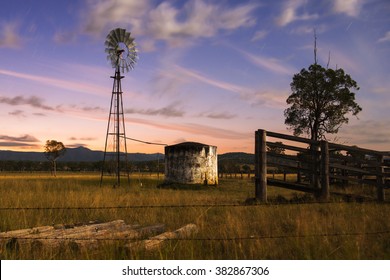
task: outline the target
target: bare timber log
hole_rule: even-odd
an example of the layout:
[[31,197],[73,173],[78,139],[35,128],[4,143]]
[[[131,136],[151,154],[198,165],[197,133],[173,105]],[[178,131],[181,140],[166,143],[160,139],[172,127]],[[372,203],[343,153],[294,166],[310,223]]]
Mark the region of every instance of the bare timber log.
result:
[[151,251],[160,248],[166,241],[189,237],[193,234],[197,232],[197,226],[194,224],[188,224],[172,232],[165,232],[159,235],[155,236],[152,237],[144,241],[140,242],[130,243],[124,247],[128,250],[132,250],[134,249]]
[[46,226],[12,231],[0,233],[0,252],[9,249],[16,249],[29,248],[38,249],[43,248],[56,249],[62,246],[68,246],[73,250],[84,250],[96,249],[100,245],[107,242],[114,241],[128,242],[134,240],[147,238],[154,235],[159,234],[165,231],[165,226],[162,224],[142,227],[138,225],[127,225],[122,219],[104,223],[91,223],[83,225],[73,226],[64,225]]
[[166,232],[159,235],[155,236],[144,242],[144,248],[147,250],[151,250],[159,248],[163,243],[164,242],[171,239],[186,238],[190,236],[197,231],[197,226],[194,224],[188,224],[185,226],[180,228],[175,231],[171,232]]

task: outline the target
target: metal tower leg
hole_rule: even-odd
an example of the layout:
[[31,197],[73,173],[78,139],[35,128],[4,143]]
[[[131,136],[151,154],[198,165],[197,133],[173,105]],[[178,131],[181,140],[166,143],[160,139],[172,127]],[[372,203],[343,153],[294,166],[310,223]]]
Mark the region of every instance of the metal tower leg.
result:
[[[122,98],[121,79],[125,77],[120,75],[119,66],[115,72],[115,76],[111,76],[114,80],[111,100],[110,111],[108,121],[103,161],[101,175],[100,186],[102,186],[105,169],[108,168],[108,173],[115,173],[115,180],[114,187],[120,186],[121,182],[121,170],[124,170],[127,177],[128,186],[130,183],[130,176],[128,168],[127,146],[126,141],[125,126],[123,104]],[[112,140],[112,151],[108,148],[110,136]],[[123,146],[124,150],[121,151],[121,141],[123,141]]]

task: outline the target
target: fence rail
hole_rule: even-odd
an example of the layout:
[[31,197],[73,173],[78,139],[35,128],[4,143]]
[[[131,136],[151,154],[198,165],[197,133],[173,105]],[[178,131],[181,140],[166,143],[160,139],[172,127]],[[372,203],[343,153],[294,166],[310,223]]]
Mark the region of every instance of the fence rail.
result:
[[[324,141],[316,141],[309,139],[263,130],[260,129],[255,132],[255,193],[256,199],[263,202],[267,202],[267,184],[314,193],[319,200],[328,201],[330,194],[330,185],[337,181],[341,181],[345,184],[352,182],[369,185],[376,187],[377,197],[378,201],[385,201],[385,189],[390,188],[390,152],[384,152],[352,146],[343,145]],[[267,178],[268,167],[279,168],[292,173],[296,173],[297,179],[296,183],[288,182],[284,182]],[[288,144],[277,140],[288,140]],[[268,138],[277,139],[269,142]],[[287,150],[288,154],[283,153]]]

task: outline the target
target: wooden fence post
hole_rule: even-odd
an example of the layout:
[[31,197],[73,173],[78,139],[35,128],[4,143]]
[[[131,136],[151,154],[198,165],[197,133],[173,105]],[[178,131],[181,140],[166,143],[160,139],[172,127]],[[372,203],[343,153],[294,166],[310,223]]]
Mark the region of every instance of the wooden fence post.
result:
[[378,201],[382,202],[385,201],[385,195],[384,188],[385,180],[383,174],[383,167],[384,159],[383,155],[379,155],[381,156],[378,156],[378,166],[376,171],[377,173],[376,180],[377,186],[377,197]]
[[297,183],[301,183],[301,163],[299,160],[297,163],[298,170],[297,168]]
[[330,189],[329,180],[329,149],[328,142],[323,140],[321,142],[321,167],[320,171],[321,177],[321,188],[320,199],[323,201],[328,201],[329,199],[329,193]]
[[267,202],[267,168],[266,145],[266,130],[257,130],[255,133],[255,198],[262,202]]
[[320,194],[320,184],[321,186],[320,177],[320,164],[321,162],[319,150],[320,146],[318,141],[316,144],[311,144],[310,149],[312,160],[312,165],[311,170],[312,168],[311,181],[312,186],[314,189],[314,194],[317,198]]

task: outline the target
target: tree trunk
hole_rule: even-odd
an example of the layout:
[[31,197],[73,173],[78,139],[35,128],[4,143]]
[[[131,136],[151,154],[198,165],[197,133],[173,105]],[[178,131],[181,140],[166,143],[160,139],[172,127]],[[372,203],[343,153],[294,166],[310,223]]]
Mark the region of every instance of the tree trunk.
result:
[[[319,174],[319,165],[318,148],[319,148],[317,144],[310,144],[310,150],[312,165],[312,175],[310,176],[311,180],[311,184],[314,189],[314,192],[316,196],[318,196],[320,185]],[[311,140],[318,141],[318,127],[317,122],[315,122],[311,131]]]
[[53,173],[52,173],[55,178],[56,176],[56,160],[53,160],[52,164],[53,162]]

